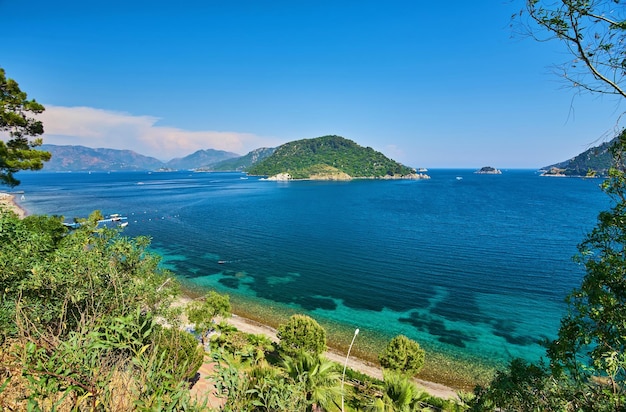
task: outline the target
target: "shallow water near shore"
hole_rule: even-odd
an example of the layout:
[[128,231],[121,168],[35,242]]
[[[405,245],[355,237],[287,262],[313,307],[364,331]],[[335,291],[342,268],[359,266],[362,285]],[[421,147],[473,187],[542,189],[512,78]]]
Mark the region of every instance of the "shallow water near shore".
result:
[[[202,290],[209,287],[231,295],[237,313],[275,326],[293,313],[306,313],[318,319],[329,331],[333,345],[346,347],[356,327],[361,329],[353,350],[362,356],[373,358],[388,339],[403,333],[427,348],[429,361],[423,377],[450,383],[462,381],[452,377],[436,376],[463,372],[470,381],[517,356],[534,361],[544,354],[539,340],[554,337],[564,308],[563,298],[582,279],[583,271],[571,259],[579,242],[595,224],[597,213],[610,207],[609,198],[598,189],[601,180],[541,177],[533,171],[506,171],[501,175],[478,175],[469,170],[433,170],[430,180],[413,181],[291,182],[268,182],[236,173],[146,172],[94,173],[25,173],[20,176],[26,198],[19,203],[32,213],[58,214],[69,218],[86,216],[93,210],[129,216],[125,236],[150,235],[154,251],[162,255],[164,266],[174,271],[187,287]],[[445,364],[449,372],[440,371]]]

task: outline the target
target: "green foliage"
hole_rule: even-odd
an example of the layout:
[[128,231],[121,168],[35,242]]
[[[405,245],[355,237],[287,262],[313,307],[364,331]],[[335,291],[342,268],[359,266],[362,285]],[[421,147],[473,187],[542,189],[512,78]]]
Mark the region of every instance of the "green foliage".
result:
[[314,355],[318,355],[322,353],[326,350],[326,331],[315,320],[308,316],[296,314],[291,316],[287,323],[279,325],[277,335],[280,340],[279,350],[289,356],[293,356],[303,352],[307,352]]
[[233,357],[223,352],[214,352],[213,357],[217,364],[215,376],[213,378],[218,394],[225,399],[224,411],[242,412],[253,411],[302,411],[306,410],[307,405],[303,383],[294,381],[283,373],[279,369],[265,366],[256,367],[248,371],[241,369]]
[[[255,361],[255,351],[260,350],[265,354],[272,349],[266,337],[251,335],[236,331],[229,331],[217,337],[214,342],[219,343],[220,347],[212,351],[213,358],[217,363],[216,371],[212,379],[226,403],[223,410],[228,411],[254,411],[283,410],[295,411],[316,410],[340,411],[342,365],[331,362],[319,355],[303,352],[296,353],[292,356],[284,356],[275,367],[264,361]],[[463,401],[445,400],[430,396],[415,387],[406,375],[393,374],[389,370],[387,382],[379,381],[366,375],[348,369],[346,373],[345,398],[346,411],[370,410],[393,411],[395,407],[408,399],[411,410],[463,411],[467,409]],[[409,397],[402,393],[409,390]],[[466,400],[471,399],[469,395],[462,398]]]
[[383,352],[379,356],[379,360],[383,368],[389,369],[412,376],[416,375],[423,368],[425,357],[425,352],[418,343],[410,339],[403,335],[398,335],[390,341]]
[[0,68],[0,132],[8,132],[10,138],[6,141],[0,140],[0,183],[6,184],[14,187],[20,183],[13,174],[21,170],[40,170],[43,166],[43,162],[50,160],[50,152],[34,150],[43,143],[40,138],[29,141],[29,137],[40,136],[44,131],[42,122],[31,116],[31,114],[40,114],[46,109],[34,100],[28,100],[25,92],[21,91],[17,82],[12,79],[6,77],[4,69]]
[[139,313],[121,317],[105,319],[97,330],[77,332],[72,331],[62,340],[55,340],[48,337],[44,340],[27,340],[24,345],[17,346],[16,357],[22,360],[22,374],[28,382],[28,407],[34,410],[72,409],[77,410],[195,410],[185,383],[180,377],[181,371],[187,371],[187,362],[175,365],[166,357],[174,352],[160,350],[157,343],[150,343],[150,337],[155,327],[154,322]]
[[381,389],[382,396],[374,398],[368,408],[369,411],[383,412],[390,411],[407,412],[420,410],[426,406],[425,400],[430,398],[425,392],[421,390],[410,380],[408,376],[399,374],[389,371],[384,371],[384,380]]
[[[568,305],[570,309],[561,322],[558,338],[549,345],[548,352],[553,372],[557,378],[572,380],[577,384],[584,384],[591,393],[576,401],[582,406],[607,402],[616,406],[626,407],[626,311],[624,307],[626,300],[626,256],[623,249],[626,244],[626,176],[624,167],[610,169],[608,178],[603,184],[603,189],[617,202],[611,210],[599,213],[597,225],[579,246],[578,260],[585,266],[586,274],[580,287],[574,290],[568,297]],[[623,131],[615,147],[616,153],[626,153],[626,131]],[[617,165],[622,165],[621,156],[616,156]]]
[[231,313],[230,299],[228,295],[222,295],[214,291],[210,291],[201,301],[195,300],[189,303],[185,309],[185,312],[190,322],[194,324],[195,331],[200,334],[203,343],[207,332],[211,330],[214,326],[213,321],[216,316],[228,317]]
[[163,367],[179,380],[193,379],[204,361],[204,351],[198,344],[198,342],[192,334],[177,328],[167,328],[159,327],[153,339],[152,345],[159,359],[163,355],[164,363]]
[[296,382],[302,383],[305,393],[305,397],[309,406],[310,410],[315,410],[320,407],[324,410],[328,410],[339,405],[341,394],[341,375],[338,364],[330,361],[318,354],[316,355],[305,352],[301,352],[291,357],[289,355],[283,359],[283,366],[288,376]]
[[157,315],[164,311],[178,291],[177,282],[166,282],[170,274],[158,268],[159,258],[148,253],[149,240],[144,237],[130,239],[120,237],[118,231],[107,229],[96,229],[97,212],[79,229],[66,234],[59,217],[40,217],[21,220],[9,213],[1,213],[0,218],[0,238],[2,245],[0,252],[0,282],[3,286],[0,304],[0,328],[5,334],[14,335],[21,320],[29,319],[22,325],[29,334],[37,334],[47,330],[58,336],[96,322],[104,314],[114,316],[131,313],[139,309]]
[[328,171],[327,166],[353,177],[381,177],[395,175],[407,175],[415,172],[414,170],[385,157],[382,153],[376,151],[369,147],[364,148],[352,141],[339,136],[332,135],[309,139],[305,139],[287,143],[278,147],[271,156],[248,169],[248,173],[256,175],[266,175],[270,176],[282,173],[288,173],[295,179],[304,179],[322,171]]
[[529,364],[520,359],[515,359],[510,363],[508,371],[498,371],[488,388],[478,386],[475,390],[475,398],[470,401],[473,411],[509,410],[514,411],[549,411],[566,410],[566,403],[554,395],[559,389],[554,381],[550,376],[550,372],[542,365]]
[[178,283],[158,267],[159,259],[147,252],[148,239],[142,237],[131,239],[121,237],[118,231],[97,228],[98,213],[93,213],[78,230],[67,231],[59,217],[32,216],[21,220],[12,213],[1,211],[0,216],[0,327],[1,334],[0,349],[4,361],[16,371],[8,383],[3,382],[0,403],[8,401],[11,393],[15,394],[12,408],[34,410],[198,410],[202,407],[190,401],[187,379],[196,373],[202,361],[203,353],[192,336],[184,332],[156,327],[154,319],[158,316],[171,325],[169,306],[179,289]]

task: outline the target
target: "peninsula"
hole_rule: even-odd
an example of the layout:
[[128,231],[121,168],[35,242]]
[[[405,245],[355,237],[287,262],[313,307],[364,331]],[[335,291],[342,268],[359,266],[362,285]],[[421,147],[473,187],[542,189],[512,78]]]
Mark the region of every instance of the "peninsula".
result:
[[336,135],[331,135],[310,139],[304,139],[290,142],[277,147],[273,154],[247,170],[248,174],[253,175],[268,176],[268,180],[345,180],[369,178],[374,179],[428,179],[429,175],[417,173],[415,169],[402,165],[370,147],[363,147],[352,141]]

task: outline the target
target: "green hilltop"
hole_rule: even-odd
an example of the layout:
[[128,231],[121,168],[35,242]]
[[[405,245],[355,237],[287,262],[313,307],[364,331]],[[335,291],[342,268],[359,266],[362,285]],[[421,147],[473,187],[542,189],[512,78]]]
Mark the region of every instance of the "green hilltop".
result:
[[374,178],[415,176],[415,170],[390,159],[370,147],[363,147],[348,139],[334,135],[329,135],[310,139],[304,139],[291,142],[279,146],[272,155],[248,169],[247,172],[252,175],[275,176],[281,174],[289,174],[292,179],[322,179],[345,180],[353,178]]

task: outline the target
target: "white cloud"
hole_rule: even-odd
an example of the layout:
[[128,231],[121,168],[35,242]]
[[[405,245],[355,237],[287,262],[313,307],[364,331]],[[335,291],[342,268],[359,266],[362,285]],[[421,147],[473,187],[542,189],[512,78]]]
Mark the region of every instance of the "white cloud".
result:
[[199,149],[213,149],[231,151],[242,155],[256,148],[276,146],[280,144],[276,139],[264,138],[252,134],[226,131],[192,131],[171,127],[156,126],[158,118],[150,116],[141,116],[87,107],[67,107],[46,105],[46,110],[40,117],[44,124],[44,143],[63,145],[82,145],[95,148],[129,149],[141,154],[155,157],[164,160],[185,156]]

